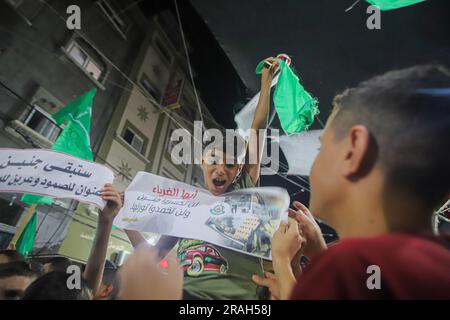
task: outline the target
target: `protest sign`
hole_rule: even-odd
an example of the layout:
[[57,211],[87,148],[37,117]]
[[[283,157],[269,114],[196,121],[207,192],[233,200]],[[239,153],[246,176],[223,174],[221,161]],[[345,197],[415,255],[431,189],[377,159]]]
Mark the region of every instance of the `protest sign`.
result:
[[156,233],[183,238],[200,240],[255,256],[270,259],[270,242],[281,221],[287,221],[287,210],[289,206],[289,197],[285,189],[272,187],[244,189],[219,196],[214,196],[206,190],[173,180],[139,171],[125,192],[124,205],[114,222],[115,226],[125,229]]
[[103,209],[105,203],[100,196],[100,189],[107,183],[112,183],[114,178],[113,172],[105,166],[60,152],[46,149],[14,149],[0,148],[0,192],[8,192],[27,193],[50,196],[58,198],[71,198],[86,203],[93,204]]

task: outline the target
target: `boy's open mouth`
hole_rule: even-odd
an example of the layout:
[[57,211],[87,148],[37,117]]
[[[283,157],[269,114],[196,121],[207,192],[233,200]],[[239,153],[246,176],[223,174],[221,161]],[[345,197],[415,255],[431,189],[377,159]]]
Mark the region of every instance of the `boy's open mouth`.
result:
[[219,187],[221,187],[225,185],[226,184],[226,180],[221,178],[215,178],[211,181],[213,181],[214,186]]

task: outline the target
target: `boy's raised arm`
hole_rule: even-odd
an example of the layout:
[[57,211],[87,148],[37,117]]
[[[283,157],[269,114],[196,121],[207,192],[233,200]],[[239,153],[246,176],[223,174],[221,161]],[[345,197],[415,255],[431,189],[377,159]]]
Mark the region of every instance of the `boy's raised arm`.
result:
[[[260,172],[260,164],[262,156],[265,138],[259,136],[259,129],[266,129],[268,123],[268,119],[270,107],[270,93],[272,78],[279,65],[278,61],[273,58],[267,58],[268,66],[262,69],[261,78],[261,89],[259,98],[252,124],[248,147],[249,158],[251,163],[246,165],[246,169],[254,184],[258,183]],[[259,146],[259,141],[263,142]]]
[[105,207],[99,214],[96,233],[93,245],[84,271],[83,276],[94,295],[99,288],[102,280],[108,245],[114,219],[118,213],[122,205],[120,194],[111,184],[106,184],[101,192],[102,199],[108,201]]

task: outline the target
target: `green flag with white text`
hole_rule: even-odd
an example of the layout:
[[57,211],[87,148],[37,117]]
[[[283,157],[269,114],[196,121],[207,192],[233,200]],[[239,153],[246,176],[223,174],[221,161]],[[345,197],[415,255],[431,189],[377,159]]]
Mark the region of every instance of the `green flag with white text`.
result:
[[[90,144],[90,131],[92,108],[93,99],[96,93],[96,89],[92,88],[83,95],[68,104],[63,108],[52,116],[58,125],[60,125],[68,121],[64,129],[51,148],[53,150],[63,152],[87,160],[93,160],[92,150]],[[22,201],[30,204],[37,203],[53,204],[53,198],[46,196],[33,195],[29,194],[24,194],[21,200]]]
[[17,242],[16,243],[16,250],[22,254],[22,255],[26,256],[31,252],[32,252],[34,245],[35,235],[37,220],[37,213],[35,210],[31,218],[28,222],[25,228],[21,234]]
[[[319,112],[318,105],[318,101],[309,93],[305,89],[300,83],[299,79],[289,65],[282,59],[278,59],[281,70],[273,97],[273,100],[275,107],[281,126],[284,131],[288,135],[306,130],[313,122],[315,117]],[[264,65],[264,60],[257,65],[256,73],[260,74]]]
[[424,0],[365,0],[369,3],[376,6],[381,10],[384,11],[397,9],[415,4],[426,1]]

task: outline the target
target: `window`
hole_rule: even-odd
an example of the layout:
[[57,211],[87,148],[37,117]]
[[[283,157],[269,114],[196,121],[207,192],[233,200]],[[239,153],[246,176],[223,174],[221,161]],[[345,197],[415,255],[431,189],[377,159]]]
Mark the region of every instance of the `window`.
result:
[[[14,10],[18,17],[30,27],[34,26],[33,25],[33,21],[40,11],[43,5],[43,1],[21,0],[5,0],[6,5],[7,5]],[[6,10],[2,6],[1,11]]]
[[123,12],[119,11],[117,4],[111,0],[100,0],[96,2],[113,26],[117,31],[125,40],[127,39],[126,35],[130,27],[130,23],[127,19],[123,17]]
[[33,109],[23,118],[23,124],[38,133],[52,142],[54,142],[61,132],[62,130],[56,123],[53,119],[50,114],[49,114],[41,108],[39,106],[35,105]]
[[100,79],[105,69],[100,66],[100,63],[96,62],[82,47],[80,44],[75,41],[72,41],[68,48],[67,52],[74,62],[80,67],[88,74],[96,80],[100,80]]
[[8,225],[14,227],[16,227],[18,223],[22,213],[24,209],[20,206],[16,200],[20,194],[2,194],[0,197],[0,212],[3,212],[0,216],[0,224]]
[[81,66],[84,66],[88,58],[88,55],[83,52],[79,46],[74,43],[73,43],[69,50],[68,49],[69,54],[74,60],[77,63]]
[[97,80],[99,79],[102,73],[102,71],[100,67],[92,61],[88,61],[86,65],[86,66],[85,70],[92,76]]
[[162,95],[160,90],[155,87],[151,82],[151,81],[148,76],[144,73],[143,73],[139,81],[141,85],[147,93],[155,99],[158,103],[159,104]]
[[12,7],[16,8],[20,6],[23,1],[24,0],[7,0],[7,1]]
[[165,45],[164,45],[158,37],[155,37],[154,40],[154,44],[157,50],[161,55],[163,59],[170,63],[172,61],[172,57]]
[[144,143],[144,139],[140,137],[134,132],[129,128],[126,128],[123,135],[123,139],[134,149],[140,153],[142,154],[143,152]]

